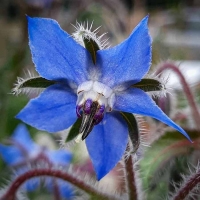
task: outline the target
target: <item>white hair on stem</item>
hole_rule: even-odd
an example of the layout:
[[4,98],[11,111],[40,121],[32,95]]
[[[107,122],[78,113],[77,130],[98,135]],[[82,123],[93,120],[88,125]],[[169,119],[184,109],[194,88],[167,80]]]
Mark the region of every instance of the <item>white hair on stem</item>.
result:
[[[168,200],[170,200],[174,199],[174,198],[176,194],[180,189],[180,188],[184,187],[185,184],[189,182],[191,182],[191,178],[193,178],[198,172],[199,174],[200,168],[200,162],[199,160],[196,166],[195,166],[192,164],[188,164],[188,171],[189,171],[188,175],[182,174],[181,175],[181,176],[183,180],[181,183],[172,183],[175,189],[175,192],[174,193],[170,193],[168,197]],[[194,199],[198,198],[199,197],[200,187],[200,183],[197,183],[193,188],[188,194],[185,198],[185,200]]]

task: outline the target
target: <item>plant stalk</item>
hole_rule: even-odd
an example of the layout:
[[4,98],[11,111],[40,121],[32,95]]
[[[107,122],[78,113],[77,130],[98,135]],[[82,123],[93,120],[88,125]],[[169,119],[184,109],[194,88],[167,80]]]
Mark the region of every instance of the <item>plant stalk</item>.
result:
[[61,179],[70,183],[79,188],[83,190],[87,193],[100,199],[109,200],[116,200],[116,198],[110,195],[106,194],[100,192],[92,186],[87,183],[83,180],[78,179],[74,176],[66,172],[59,170],[48,168],[44,168],[46,169],[34,169],[27,172],[19,176],[14,180],[9,188],[6,192],[0,199],[1,200],[15,200],[15,196],[17,191],[22,184],[28,180],[34,177],[43,176],[48,176]]
[[158,74],[164,71],[165,70],[170,69],[176,73],[179,77],[185,94],[187,98],[191,108],[193,118],[196,124],[196,127],[199,131],[200,129],[200,114],[198,110],[198,108],[196,104],[192,93],[187,82],[186,82],[185,78],[182,73],[177,66],[172,63],[168,62],[164,62],[159,68],[157,72]]

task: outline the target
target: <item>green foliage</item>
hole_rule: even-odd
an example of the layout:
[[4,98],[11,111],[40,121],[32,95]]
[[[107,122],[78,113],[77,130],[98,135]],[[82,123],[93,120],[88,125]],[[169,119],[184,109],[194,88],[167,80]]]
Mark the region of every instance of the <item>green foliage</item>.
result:
[[200,133],[194,130],[185,130],[191,137],[194,142],[193,144],[187,140],[180,134],[176,131],[168,132],[157,140],[151,144],[151,147],[147,149],[143,158],[140,163],[141,169],[141,177],[143,181],[144,188],[150,190],[148,198],[149,200],[154,199],[158,196],[166,195],[169,191],[172,192],[173,186],[171,185],[172,181],[181,182],[180,172],[186,174],[187,170],[188,170],[187,165],[189,161],[189,157],[194,150],[199,150],[200,148],[196,139],[198,138]]

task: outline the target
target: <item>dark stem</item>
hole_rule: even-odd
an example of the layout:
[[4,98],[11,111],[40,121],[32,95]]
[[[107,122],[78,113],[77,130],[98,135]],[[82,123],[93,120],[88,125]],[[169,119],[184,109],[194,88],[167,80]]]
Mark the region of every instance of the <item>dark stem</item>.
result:
[[57,200],[61,200],[61,196],[60,196],[58,184],[56,178],[53,178],[53,187],[54,199]]
[[[137,200],[138,198],[137,191],[137,187],[135,179],[135,175],[134,166],[133,167],[134,163],[131,155],[129,155],[129,157],[124,161],[125,165],[125,174],[126,186],[127,192],[129,196],[129,200]],[[127,151],[129,151],[129,147],[127,147]]]
[[196,124],[197,129],[200,130],[200,112],[199,114],[198,109],[191,91],[183,75],[177,66],[172,63],[167,62],[163,64],[161,64],[163,65],[159,68],[157,72],[158,74],[162,72],[167,69],[171,69],[172,70],[179,76],[180,80],[181,83],[184,91],[189,103],[192,110],[192,112],[193,118]]
[[181,200],[185,199],[185,198],[192,190],[196,185],[200,183],[200,169],[196,174],[192,175],[182,186],[177,192],[173,198],[173,200]]
[[0,200],[15,200],[15,195],[20,186],[25,182],[30,179],[35,177],[42,176],[50,176],[52,177],[61,179],[70,183],[79,188],[83,190],[89,194],[94,196],[98,199],[111,200],[115,200],[116,198],[107,194],[102,193],[97,190],[92,186],[86,183],[85,182],[84,180],[80,180],[78,179],[74,176],[66,172],[62,172],[61,170],[57,170],[48,168],[44,169],[34,169],[27,172],[19,176],[13,181],[11,185],[8,189],[6,193],[0,198]]

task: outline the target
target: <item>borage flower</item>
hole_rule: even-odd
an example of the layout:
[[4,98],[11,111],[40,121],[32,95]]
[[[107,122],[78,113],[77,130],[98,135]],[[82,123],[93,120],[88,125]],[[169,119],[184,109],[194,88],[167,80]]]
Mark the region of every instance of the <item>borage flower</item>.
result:
[[[151,62],[151,40],[148,30],[148,16],[141,21],[126,40],[113,48],[103,49],[104,45],[100,42],[101,37],[97,37],[95,32],[91,32],[91,28],[84,29],[82,25],[79,25],[75,34],[75,40],[68,34],[62,30],[56,21],[50,19],[34,18],[28,17],[29,43],[32,54],[32,58],[37,70],[41,77],[32,78],[28,80],[21,80],[14,90],[16,92],[20,92],[25,87],[38,87],[43,84],[47,88],[36,98],[31,100],[21,112],[16,116],[21,120],[41,130],[52,132],[60,131],[69,127],[75,123],[78,115],[82,120],[77,141],[86,139],[87,148],[96,172],[98,180],[107,174],[117,163],[122,157],[127,145],[128,140],[129,128],[127,122],[127,116],[125,112],[149,116],[157,119],[181,132],[184,136],[191,140],[185,131],[164,114],[145,91],[157,90],[161,90],[163,86],[158,80],[150,79],[142,79],[149,70]],[[150,87],[153,83],[154,87]]]
[[[20,124],[15,130],[12,136],[9,141],[10,141],[11,145],[7,146],[0,144],[0,154],[7,165],[11,167],[15,172],[17,176],[21,175],[27,171],[32,169],[39,164],[44,164],[45,168],[50,167],[54,167],[58,166],[67,167],[72,159],[72,154],[64,150],[50,150],[41,146],[37,145],[31,138],[27,129],[24,124]],[[46,188],[51,192],[54,192],[52,185],[56,183],[58,187],[59,194],[63,197],[68,199],[73,195],[73,191],[72,186],[65,182],[61,180],[49,177],[45,177]],[[40,186],[41,178],[35,178],[26,182],[23,188],[28,192],[36,190]]]

